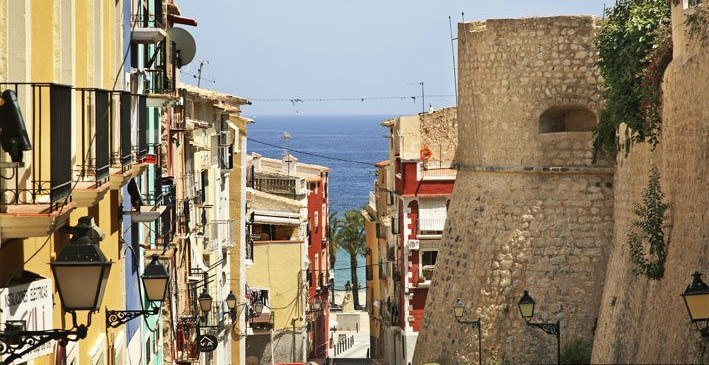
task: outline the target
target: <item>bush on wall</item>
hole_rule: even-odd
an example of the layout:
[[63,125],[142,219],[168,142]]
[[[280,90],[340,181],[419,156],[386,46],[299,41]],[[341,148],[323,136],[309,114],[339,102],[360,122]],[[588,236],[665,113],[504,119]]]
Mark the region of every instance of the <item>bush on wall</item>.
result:
[[642,204],[636,204],[634,212],[638,219],[631,224],[636,228],[628,233],[628,241],[630,249],[630,257],[634,273],[644,275],[653,280],[661,280],[664,274],[664,267],[666,256],[665,225],[664,218],[669,205],[663,202],[664,196],[661,190],[659,172],[655,166],[650,171],[650,176],[647,188],[644,190]]
[[672,57],[672,48],[670,18],[670,3],[665,0],[619,0],[615,6],[607,11],[607,20],[595,38],[595,43],[599,52],[599,60],[598,64],[603,80],[605,107],[601,112],[595,132],[594,148],[596,153],[602,150],[613,154],[617,151],[618,143],[616,133],[621,123],[626,123],[633,133],[622,137],[628,141],[657,143],[661,126],[661,83],[664,72]]

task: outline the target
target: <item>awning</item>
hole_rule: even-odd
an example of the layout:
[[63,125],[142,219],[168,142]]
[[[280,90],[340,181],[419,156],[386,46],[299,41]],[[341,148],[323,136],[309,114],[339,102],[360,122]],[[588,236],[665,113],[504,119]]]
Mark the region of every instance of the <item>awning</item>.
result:
[[279,212],[273,211],[265,211],[253,210],[254,218],[253,222],[256,223],[274,224],[293,225],[301,225],[300,214],[298,213]]
[[197,26],[197,21],[194,19],[180,16],[172,14],[168,14],[168,19],[170,22],[180,24],[192,26]]

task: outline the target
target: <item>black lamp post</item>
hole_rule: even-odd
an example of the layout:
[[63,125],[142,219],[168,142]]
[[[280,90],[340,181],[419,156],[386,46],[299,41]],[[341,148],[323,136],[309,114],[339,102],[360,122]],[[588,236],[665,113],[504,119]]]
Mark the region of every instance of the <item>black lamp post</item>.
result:
[[[72,227],[74,234],[69,243],[60,253],[56,260],[50,264],[64,311],[70,313],[72,317],[72,328],[68,330],[60,329],[37,331],[24,331],[25,321],[18,321],[6,327],[4,332],[0,332],[0,355],[8,355],[1,364],[10,364],[35,349],[50,341],[57,340],[63,347],[70,341],[77,341],[87,337],[88,328],[91,324],[91,314],[99,309],[112,264],[105,256],[96,243],[102,239],[101,235],[91,234],[90,230],[96,228],[91,217],[81,217],[76,227]],[[76,310],[85,310],[89,311],[86,324],[77,325]]]
[[557,364],[560,364],[560,321],[553,323],[537,323],[531,322],[534,312],[536,302],[534,300],[529,294],[527,290],[524,290],[523,296],[518,303],[519,309],[522,316],[525,320],[527,325],[531,327],[539,328],[549,335],[555,335],[557,340]]
[[475,320],[466,320],[462,319],[464,312],[465,307],[462,301],[458,298],[453,306],[454,315],[456,319],[459,323],[469,325],[474,328],[477,328],[478,332],[478,340],[479,360],[478,364],[482,365],[482,358],[481,335],[481,319]]
[[[159,262],[159,255],[154,254],[150,263],[145,268],[144,273],[141,277],[147,300],[151,302],[160,302],[164,301],[166,296],[169,278],[166,268]],[[159,306],[154,306],[147,310],[106,310],[106,326],[112,328],[116,328],[126,323],[131,320],[144,315],[157,315],[159,311]]]
[[703,338],[709,338],[709,285],[703,282],[701,278],[702,274],[696,271],[693,275],[693,280],[687,287],[685,291],[681,294],[683,298],[691,319],[697,326]]

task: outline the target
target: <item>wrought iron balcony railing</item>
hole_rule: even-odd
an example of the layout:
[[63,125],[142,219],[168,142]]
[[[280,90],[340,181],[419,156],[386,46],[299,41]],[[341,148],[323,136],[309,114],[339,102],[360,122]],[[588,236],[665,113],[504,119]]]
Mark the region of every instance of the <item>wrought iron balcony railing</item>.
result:
[[132,156],[132,142],[133,130],[131,124],[131,113],[133,101],[133,95],[129,92],[122,91],[120,92],[114,92],[111,99],[112,109],[118,109],[118,115],[111,113],[110,126],[110,140],[111,162],[112,166],[119,167],[125,172],[133,161]]
[[135,153],[135,161],[140,161],[144,160],[148,152],[148,129],[147,106],[147,97],[144,95],[138,95],[137,107],[138,123],[137,144],[133,145],[133,149]]
[[16,93],[32,146],[31,159],[24,161],[24,166],[15,167],[14,182],[10,181],[1,189],[3,205],[14,204],[50,204],[50,210],[57,208],[60,201],[68,197],[71,193],[72,178],[71,149],[67,147],[67,141],[72,141],[71,126],[72,91],[70,86],[50,83],[0,83],[0,89],[11,89]]
[[163,9],[163,0],[139,0],[134,13],[131,16],[131,26],[135,28],[164,28]]
[[80,132],[77,150],[80,154],[77,158],[77,165],[78,181],[89,181],[96,182],[97,187],[108,179],[110,162],[109,157],[109,123],[112,113],[111,93],[106,90],[91,88],[77,88],[76,93],[80,110],[77,114],[80,118]]

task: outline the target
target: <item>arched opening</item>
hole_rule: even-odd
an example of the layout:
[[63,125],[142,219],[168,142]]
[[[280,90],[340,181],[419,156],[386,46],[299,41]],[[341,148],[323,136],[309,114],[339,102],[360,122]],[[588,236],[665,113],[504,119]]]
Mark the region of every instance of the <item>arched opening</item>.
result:
[[549,108],[542,113],[539,118],[539,133],[575,132],[592,131],[596,124],[596,115],[587,108],[580,106],[566,105],[568,106],[554,106]]

